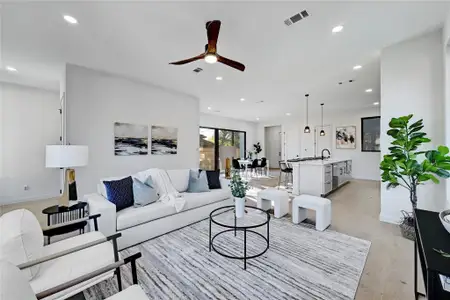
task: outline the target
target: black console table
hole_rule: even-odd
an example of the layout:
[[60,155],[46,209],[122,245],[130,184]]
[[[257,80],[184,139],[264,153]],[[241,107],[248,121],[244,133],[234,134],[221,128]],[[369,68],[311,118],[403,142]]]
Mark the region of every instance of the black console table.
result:
[[425,296],[417,291],[417,253],[419,257],[423,276],[427,299],[431,300],[450,299],[450,292],[444,291],[439,274],[447,276],[450,276],[450,258],[446,258],[432,249],[441,250],[450,254],[450,235],[441,224],[438,213],[419,209],[415,209],[415,228],[416,236],[414,262],[414,285],[415,299],[417,300],[420,295]]

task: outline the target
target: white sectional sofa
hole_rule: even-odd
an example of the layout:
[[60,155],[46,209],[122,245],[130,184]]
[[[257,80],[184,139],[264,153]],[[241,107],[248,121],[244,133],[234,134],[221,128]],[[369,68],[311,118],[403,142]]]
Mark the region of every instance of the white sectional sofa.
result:
[[[221,185],[221,189],[213,189],[209,192],[201,193],[187,193],[189,178],[189,169],[181,169],[177,170],[168,170],[167,173],[175,189],[182,194],[186,202],[183,209],[177,213],[174,207],[170,206],[159,201],[140,208],[129,207],[117,212],[115,205],[106,199],[106,191],[104,187],[103,181],[108,180],[117,180],[125,177],[108,178],[102,179],[98,185],[98,189],[97,193],[86,195],[84,200],[88,203],[90,214],[96,214],[100,212],[101,216],[98,220],[98,226],[100,231],[107,236],[117,232],[122,233],[122,237],[118,239],[118,244],[119,250],[141,243],[145,241],[196,222],[208,218],[211,211],[219,207],[233,204],[233,199],[228,180],[220,177]],[[144,181],[145,171],[130,176],[132,176]]]

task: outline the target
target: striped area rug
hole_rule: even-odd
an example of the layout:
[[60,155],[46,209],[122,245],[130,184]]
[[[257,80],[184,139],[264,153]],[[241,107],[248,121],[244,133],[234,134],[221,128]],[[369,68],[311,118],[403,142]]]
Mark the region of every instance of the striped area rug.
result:
[[[272,218],[270,222],[270,248],[264,255],[252,260],[248,260],[247,270],[243,270],[243,261],[226,258],[208,250],[208,237],[209,221],[205,220],[123,251],[122,256],[140,252],[144,256],[138,260],[138,280],[150,299],[269,299],[354,299],[358,285],[370,247],[371,242],[328,230],[321,232],[316,231],[312,225],[305,224],[297,225],[292,224],[289,218],[276,219]],[[241,232],[235,238],[233,232],[218,236],[214,243],[219,250],[236,254],[243,250],[243,237]],[[87,300],[103,299],[118,292],[115,280],[109,280],[99,284],[85,291],[84,295]],[[257,235],[248,233],[247,238],[247,250],[250,256],[264,249],[265,242]],[[264,215],[250,211],[240,222],[254,223],[264,219]],[[125,288],[131,283],[131,269],[127,266],[122,268],[122,276]],[[225,213],[219,217],[225,222],[231,222],[232,213]],[[213,234],[221,229],[213,224]],[[257,230],[265,235],[265,227]]]

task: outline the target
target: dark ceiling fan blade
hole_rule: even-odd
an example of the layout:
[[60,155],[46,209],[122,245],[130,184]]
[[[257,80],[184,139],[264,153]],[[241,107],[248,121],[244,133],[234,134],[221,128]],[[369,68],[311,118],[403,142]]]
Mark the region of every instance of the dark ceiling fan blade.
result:
[[205,56],[205,54],[203,53],[199,55],[191,58],[179,61],[173,62],[168,63],[170,64],[177,65],[181,65],[185,64],[198,60],[203,59]]
[[220,29],[221,23],[221,21],[217,20],[213,20],[215,21],[210,21],[206,23],[207,34],[208,40],[208,52],[216,53],[216,47]]
[[246,70],[245,69],[245,65],[242,65],[244,64],[232,60],[219,55],[217,55],[218,61],[224,64],[239,70],[242,71]]

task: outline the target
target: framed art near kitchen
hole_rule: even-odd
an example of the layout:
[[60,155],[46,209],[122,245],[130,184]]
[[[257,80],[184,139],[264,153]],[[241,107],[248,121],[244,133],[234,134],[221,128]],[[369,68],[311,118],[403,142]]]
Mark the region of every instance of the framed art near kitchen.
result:
[[356,147],[356,126],[337,126],[336,129],[336,149],[355,149]]
[[361,118],[361,152],[380,152],[380,116]]

